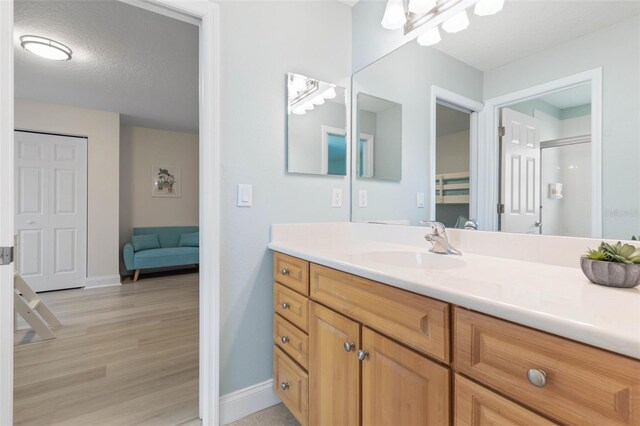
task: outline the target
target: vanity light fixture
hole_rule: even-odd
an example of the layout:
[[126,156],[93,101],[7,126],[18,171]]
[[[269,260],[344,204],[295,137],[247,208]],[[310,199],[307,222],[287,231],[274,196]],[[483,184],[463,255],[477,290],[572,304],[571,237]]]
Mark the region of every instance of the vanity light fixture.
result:
[[388,29],[392,29],[392,30],[401,28],[406,22],[406,17],[404,7],[403,0],[388,0],[387,3],[382,21],[381,22],[382,27]]
[[296,92],[298,93],[303,91],[307,89],[307,85],[306,80],[305,78],[299,75],[294,75],[291,81],[291,90]]
[[321,105],[325,103],[325,99],[321,96],[317,96],[311,100],[311,103],[314,105]]
[[436,7],[437,0],[410,0],[408,7],[409,12],[419,15],[423,15],[431,10]]
[[457,14],[445,21],[442,25],[442,29],[449,33],[456,33],[461,31],[465,29],[469,26],[469,20],[465,9]]
[[29,52],[44,58],[52,60],[67,61],[72,58],[72,50],[63,44],[51,39],[43,37],[30,35],[25,35],[20,37],[21,45],[22,48]]
[[322,95],[324,99],[332,99],[336,97],[337,96],[334,85],[333,87],[332,85],[328,90],[325,91]]
[[430,29],[425,32],[419,36],[418,35],[417,42],[422,46],[430,46],[436,44],[441,40],[441,37],[438,26]]
[[479,16],[483,16],[492,15],[497,13],[502,10],[504,4],[504,0],[481,0],[475,4],[474,13]]

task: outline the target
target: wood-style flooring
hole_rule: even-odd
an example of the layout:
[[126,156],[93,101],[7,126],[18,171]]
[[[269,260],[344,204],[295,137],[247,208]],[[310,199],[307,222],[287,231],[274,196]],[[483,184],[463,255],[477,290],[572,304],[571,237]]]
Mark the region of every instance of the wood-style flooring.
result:
[[128,283],[118,286],[81,290],[69,290],[40,294],[64,325],[54,329],[58,339],[42,342],[29,331],[20,330],[15,334],[14,421],[17,425],[177,425],[198,417],[198,274],[184,274],[143,277],[138,283]]

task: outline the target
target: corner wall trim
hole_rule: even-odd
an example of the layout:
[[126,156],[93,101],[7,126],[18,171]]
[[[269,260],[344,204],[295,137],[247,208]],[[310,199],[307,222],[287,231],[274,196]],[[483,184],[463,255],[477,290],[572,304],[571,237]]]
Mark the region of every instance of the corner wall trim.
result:
[[120,275],[105,275],[107,276],[87,277],[85,280],[85,288],[92,288],[119,285],[121,284],[121,280]]
[[220,401],[220,424],[225,425],[257,412],[275,405],[282,402],[275,393],[273,389],[273,379],[268,380],[221,396]]

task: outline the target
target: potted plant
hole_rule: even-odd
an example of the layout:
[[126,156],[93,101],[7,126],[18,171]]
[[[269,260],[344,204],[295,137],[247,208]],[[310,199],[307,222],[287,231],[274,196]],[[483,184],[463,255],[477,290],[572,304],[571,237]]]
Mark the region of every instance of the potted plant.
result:
[[582,270],[589,280],[596,284],[613,287],[628,288],[632,288],[640,285],[640,250],[632,245],[619,242],[614,245],[602,242],[600,246],[594,250],[589,249],[581,258],[581,266]]

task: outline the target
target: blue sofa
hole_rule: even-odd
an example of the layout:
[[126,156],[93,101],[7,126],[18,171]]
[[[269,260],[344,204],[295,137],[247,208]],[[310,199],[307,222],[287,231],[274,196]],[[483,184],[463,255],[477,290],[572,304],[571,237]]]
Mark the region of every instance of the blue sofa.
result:
[[123,259],[127,270],[134,272],[134,281],[137,281],[141,270],[162,268],[186,265],[199,265],[199,226],[178,226],[176,227],[149,227],[133,228],[132,240],[123,246]]

